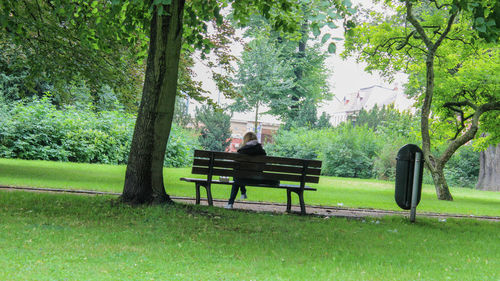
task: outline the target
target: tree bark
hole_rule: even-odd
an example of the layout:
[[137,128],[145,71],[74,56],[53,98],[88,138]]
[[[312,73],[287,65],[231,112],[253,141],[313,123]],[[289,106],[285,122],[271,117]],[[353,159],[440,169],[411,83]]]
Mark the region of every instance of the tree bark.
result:
[[259,101],[257,101],[256,106],[255,120],[254,127],[254,131],[256,135],[258,132],[258,122],[259,106]]
[[154,6],[150,29],[150,41],[143,92],[132,141],[126,172],[124,188],[121,197],[121,201],[133,204],[158,203],[168,203],[173,201],[165,191],[163,179],[163,164],[174,111],[182,33],[182,19],[185,0],[172,0],[171,5],[163,5],[163,13],[159,14],[158,4]]
[[438,199],[440,200],[444,200],[453,201],[453,198],[449,190],[444,174],[444,165],[440,165],[434,169],[431,169],[431,173],[434,183]]
[[487,150],[480,153],[480,169],[479,173],[478,182],[475,188],[480,190],[495,191],[500,191],[500,143],[496,146],[490,146]]
[[427,50],[426,63],[426,84],[422,108],[421,121],[422,149],[424,156],[424,160],[431,173],[433,178],[438,199],[451,201],[453,200],[445,179],[443,171],[444,166],[455,150],[448,156],[436,159],[431,152],[431,141],[429,129],[429,119],[430,115],[435,83],[434,62],[436,52],[439,47],[449,32],[457,14],[457,12],[453,13],[448,20],[446,29],[434,43],[430,39],[425,32],[422,26],[415,17],[412,10],[413,6],[412,2],[410,0],[406,0],[405,3],[407,10],[407,19],[415,28],[417,32],[426,46]]

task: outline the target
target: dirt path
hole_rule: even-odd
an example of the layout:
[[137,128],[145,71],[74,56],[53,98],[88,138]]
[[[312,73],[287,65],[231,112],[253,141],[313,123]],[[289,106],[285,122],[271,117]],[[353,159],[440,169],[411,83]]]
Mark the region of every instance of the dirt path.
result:
[[[373,218],[387,216],[409,216],[409,211],[395,211],[372,209],[350,208],[335,206],[322,206],[306,205],[307,214],[328,217],[341,217],[357,219]],[[234,205],[234,209],[239,210],[249,210],[259,212],[270,212],[283,213],[286,209],[286,204],[280,203],[262,202],[246,201],[236,201]],[[26,187],[4,186],[0,186],[0,190],[4,191],[21,190],[35,192],[69,193],[87,195],[110,195],[117,196],[121,193],[92,191],[86,190],[76,190],[58,189],[38,188]],[[417,211],[417,220],[419,216],[432,217],[442,220],[449,218],[453,218],[476,219],[500,222],[500,217],[492,216],[479,216],[455,214],[446,214],[423,212]],[[188,197],[172,197],[173,201],[192,204],[194,204],[196,199]],[[214,206],[223,207],[227,202],[227,200],[214,199]],[[292,205],[292,212],[300,212],[300,207],[296,205]],[[206,199],[201,199],[201,205],[207,205]]]

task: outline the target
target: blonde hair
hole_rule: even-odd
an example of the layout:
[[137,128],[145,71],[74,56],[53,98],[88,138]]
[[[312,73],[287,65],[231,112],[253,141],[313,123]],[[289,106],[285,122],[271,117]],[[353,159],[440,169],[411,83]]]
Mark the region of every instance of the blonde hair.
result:
[[253,132],[248,132],[244,135],[243,140],[243,145],[244,145],[248,142],[253,140],[257,140],[257,135]]

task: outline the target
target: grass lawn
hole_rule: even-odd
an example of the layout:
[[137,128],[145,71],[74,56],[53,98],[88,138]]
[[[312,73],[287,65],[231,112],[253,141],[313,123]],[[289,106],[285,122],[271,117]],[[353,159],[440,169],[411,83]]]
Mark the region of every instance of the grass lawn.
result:
[[500,280],[500,238],[499,223],[470,220],[449,219],[445,222],[420,217],[415,225],[400,217],[388,217],[381,219],[354,220],[280,214],[262,214],[204,206],[187,205],[140,207],[113,204],[113,197],[39,193],[19,191],[0,191],[0,248],[2,252],[0,262],[0,280],[395,280]]
[[[125,166],[69,163],[44,161],[35,161],[4,159],[0,159],[0,184],[8,185],[92,190],[122,192],[125,170]],[[315,192],[306,192],[305,197],[306,204],[316,205],[335,206],[340,203],[345,207],[376,208],[390,210],[400,210],[394,200],[394,183],[387,181],[328,177],[322,176],[319,184],[311,184],[319,190]],[[451,202],[437,200],[434,187],[430,185],[423,185],[422,199],[418,207],[418,211],[480,215],[500,216],[500,192],[479,191],[466,188],[450,188],[455,200]],[[190,168],[167,168],[164,173],[167,192],[171,195],[195,197],[194,184],[180,181],[179,177],[191,177]],[[253,187],[249,187],[249,200],[255,201],[286,202],[286,193],[282,190]],[[213,194],[215,198],[225,199],[229,198],[230,186],[216,185],[213,189]],[[295,196],[291,198],[295,205],[298,200]]]

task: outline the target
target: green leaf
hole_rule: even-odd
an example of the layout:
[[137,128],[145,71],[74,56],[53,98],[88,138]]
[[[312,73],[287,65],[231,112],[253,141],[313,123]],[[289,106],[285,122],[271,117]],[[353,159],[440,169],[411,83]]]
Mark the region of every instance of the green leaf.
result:
[[321,43],[323,44],[325,43],[330,39],[331,35],[331,34],[328,33],[326,34],[322,37]]
[[486,31],[486,26],[484,25],[480,25],[482,26],[477,26],[476,29],[480,32],[481,32],[485,33]]
[[327,24],[329,28],[330,28],[334,29],[338,27],[334,22],[328,22]]
[[316,37],[318,37],[321,33],[319,26],[317,24],[313,24],[312,27],[313,35]]
[[336,47],[335,42],[334,44],[333,42],[329,44],[328,48],[328,52],[332,54],[336,52]]
[[487,23],[485,24],[490,27],[497,25],[496,24],[496,23],[494,19],[489,19]]

